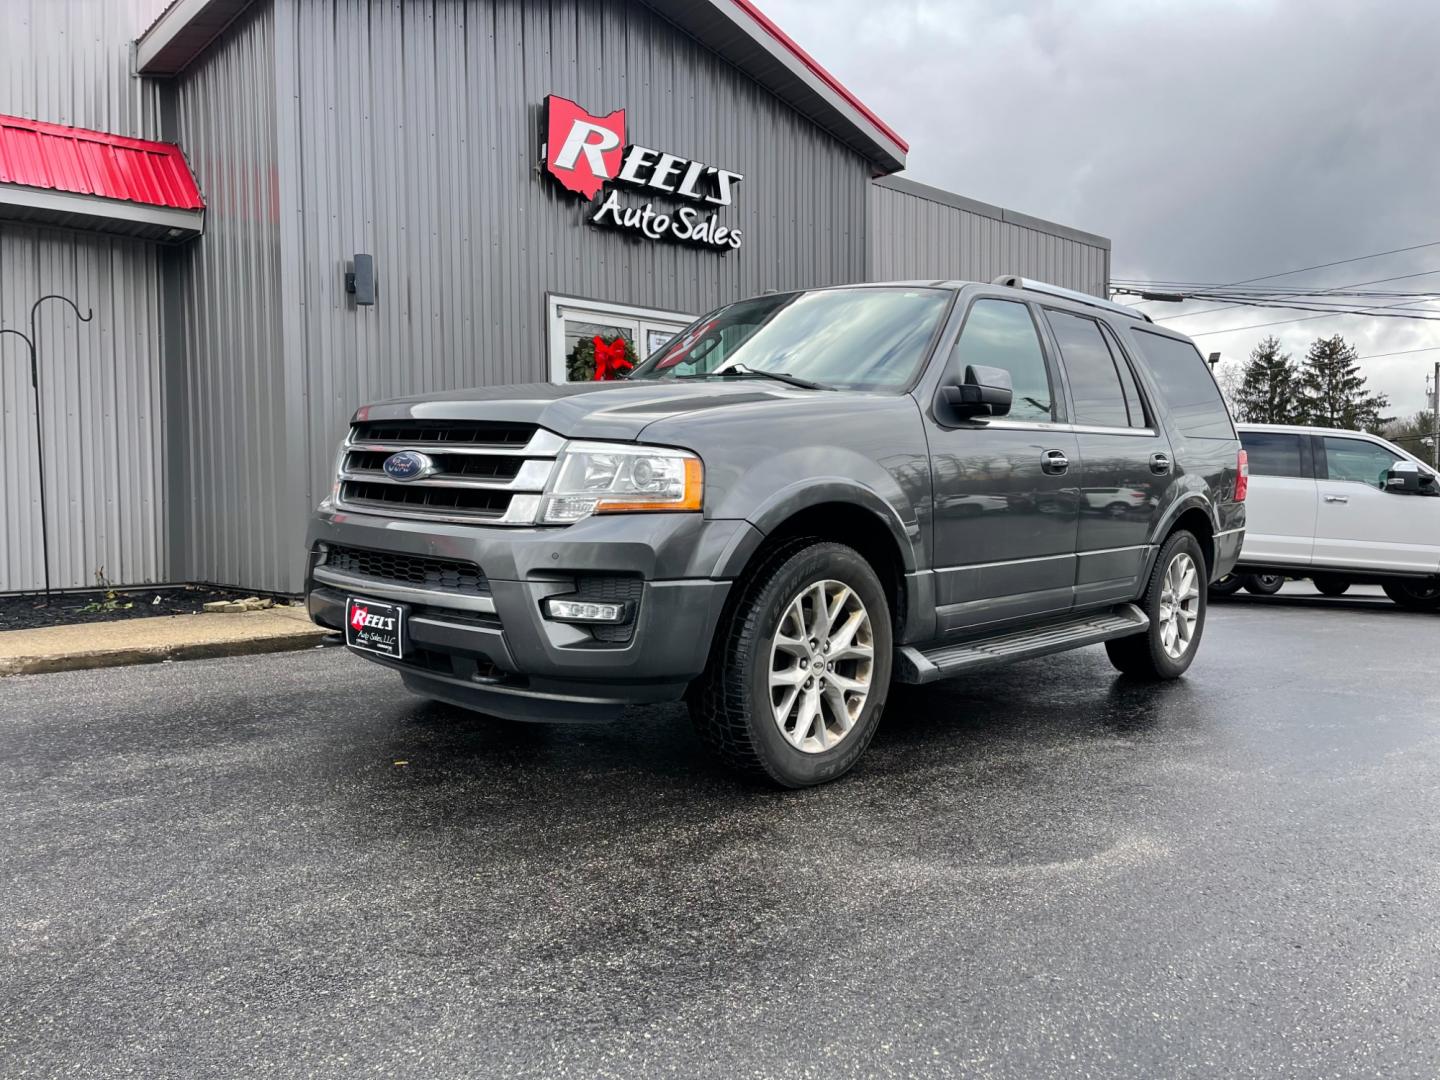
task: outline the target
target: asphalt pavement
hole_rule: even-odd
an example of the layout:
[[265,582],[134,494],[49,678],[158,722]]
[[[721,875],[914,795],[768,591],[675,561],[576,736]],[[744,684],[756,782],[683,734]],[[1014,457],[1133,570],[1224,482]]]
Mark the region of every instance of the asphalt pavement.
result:
[[0,1076],[9,1077],[1019,1077],[1433,1077],[1440,1073],[1440,616],[1412,615],[1365,594],[1327,602],[1292,585],[1278,598],[1216,604],[1192,674],[1161,688],[1124,683],[1095,648],[896,695],[869,753],[849,778],[821,789],[785,794],[731,777],[707,758],[678,707],[642,709],[609,726],[522,726],[476,717],[410,697],[391,674],[336,649],[0,680]]

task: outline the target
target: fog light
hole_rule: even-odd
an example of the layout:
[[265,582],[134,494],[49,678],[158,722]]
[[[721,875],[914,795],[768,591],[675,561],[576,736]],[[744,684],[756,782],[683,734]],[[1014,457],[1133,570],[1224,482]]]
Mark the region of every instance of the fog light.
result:
[[545,607],[548,618],[558,621],[580,623],[619,623],[625,620],[627,612],[627,603],[594,602],[552,598],[545,601]]

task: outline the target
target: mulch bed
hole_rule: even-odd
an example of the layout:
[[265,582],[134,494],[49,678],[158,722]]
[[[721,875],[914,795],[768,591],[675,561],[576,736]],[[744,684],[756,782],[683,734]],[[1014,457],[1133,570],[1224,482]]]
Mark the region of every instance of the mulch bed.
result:
[[79,592],[53,593],[47,603],[43,594],[33,594],[0,596],[0,631],[37,628],[62,624],[100,622],[133,618],[200,613],[204,604],[214,601],[243,599],[257,594],[198,586],[168,586],[142,590],[128,589],[115,591],[113,605],[107,603],[107,593],[101,590]]

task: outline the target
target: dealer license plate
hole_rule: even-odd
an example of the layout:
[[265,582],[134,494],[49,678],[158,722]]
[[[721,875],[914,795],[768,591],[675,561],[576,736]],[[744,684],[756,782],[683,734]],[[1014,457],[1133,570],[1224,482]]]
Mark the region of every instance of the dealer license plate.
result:
[[358,597],[350,597],[347,602],[346,643],[349,647],[396,659],[403,658],[403,625],[404,611],[401,606],[373,601]]

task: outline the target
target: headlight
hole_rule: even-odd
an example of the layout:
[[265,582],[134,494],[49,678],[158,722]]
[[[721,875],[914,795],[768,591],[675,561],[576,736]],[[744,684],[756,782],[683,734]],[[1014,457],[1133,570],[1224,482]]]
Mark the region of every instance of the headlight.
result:
[[571,523],[594,513],[668,511],[698,511],[702,508],[703,472],[701,461],[694,453],[676,449],[604,443],[572,443],[566,448],[542,509],[541,522],[549,524]]

